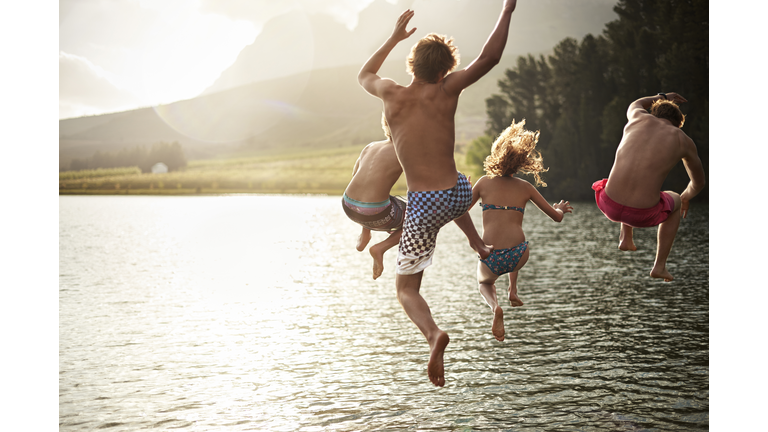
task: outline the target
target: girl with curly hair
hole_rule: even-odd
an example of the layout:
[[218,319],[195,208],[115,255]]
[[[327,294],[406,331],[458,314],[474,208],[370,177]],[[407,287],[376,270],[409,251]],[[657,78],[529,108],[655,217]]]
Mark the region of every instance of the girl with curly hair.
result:
[[495,282],[501,275],[509,273],[508,298],[512,307],[524,305],[517,295],[518,272],[528,260],[529,248],[522,227],[525,205],[529,200],[554,221],[561,222],[565,213],[573,212],[569,202],[564,200],[551,206],[531,183],[514,175],[520,173],[533,175],[537,185],[546,186],[539,174],[545,171],[541,155],[536,149],[539,133],[524,129],[525,119],[518,123],[513,123],[496,139],[491,148],[491,153],[484,161],[485,176],[478,179],[473,188],[472,206],[480,199],[482,208],[483,232],[482,238],[485,244],[494,245],[494,250],[489,257],[478,262],[477,275],[480,293],[493,312],[492,333],[498,341],[504,340],[503,311],[497,301]]

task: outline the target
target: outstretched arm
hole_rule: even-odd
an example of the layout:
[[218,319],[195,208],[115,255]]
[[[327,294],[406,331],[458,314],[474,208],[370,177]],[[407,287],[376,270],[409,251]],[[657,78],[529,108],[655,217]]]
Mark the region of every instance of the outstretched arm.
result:
[[464,69],[450,74],[445,78],[444,89],[449,94],[460,94],[463,89],[469,86],[478,80],[492,69],[500,60],[507,41],[512,13],[516,6],[516,0],[505,0],[502,11],[494,29],[483,47],[479,56]]
[[573,210],[568,201],[561,200],[560,202],[553,205],[550,205],[533,185],[527,184],[530,188],[530,199],[539,209],[556,222],[561,222],[564,216],[564,213],[569,213]]
[[685,144],[685,155],[683,158],[683,163],[690,179],[689,183],[684,191],[681,195],[681,213],[683,218],[687,217],[690,199],[696,196],[704,188],[705,182],[705,175],[703,166],[697,152],[696,146],[690,138],[686,136],[687,140]]
[[378,71],[393,48],[401,41],[411,36],[417,29],[406,30],[406,26],[415,13],[409,9],[399,16],[392,34],[387,40],[369,59],[364,65],[358,75],[358,83],[370,94],[380,98],[384,87],[395,83],[391,80],[385,80],[377,75]]
[[627,116],[628,120],[632,120],[634,117],[645,114],[649,114],[648,110],[655,101],[661,99],[668,99],[678,104],[686,102],[688,101],[679,94],[672,92],[664,94],[667,96],[657,95],[649,96],[638,99],[631,104],[630,105],[627,111]]

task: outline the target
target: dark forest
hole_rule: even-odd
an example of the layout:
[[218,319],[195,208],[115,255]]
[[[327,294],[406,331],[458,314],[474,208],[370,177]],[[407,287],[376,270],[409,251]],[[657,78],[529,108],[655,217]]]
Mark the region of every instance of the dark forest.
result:
[[[486,100],[488,118],[486,135],[473,141],[468,149],[467,162],[482,172],[482,162],[489,153],[492,140],[513,121],[525,119],[527,129],[541,131],[538,147],[549,170],[543,176],[549,186],[541,192],[552,199],[584,200],[592,197],[591,183],[608,176],[626,121],[626,109],[634,100],[661,92],[677,92],[689,101],[679,106],[687,117],[683,129],[695,142],[706,173],[709,166],[708,114],[709,86],[709,26],[708,3],[702,0],[620,0],[614,9],[620,18],[607,24],[601,36],[586,35],[580,42],[572,38],[562,40],[548,57],[520,56],[514,69],[507,69],[498,84],[499,92]],[[679,163],[668,176],[664,188],[681,192],[689,181],[683,165]],[[696,199],[706,199],[708,194],[706,188]]]

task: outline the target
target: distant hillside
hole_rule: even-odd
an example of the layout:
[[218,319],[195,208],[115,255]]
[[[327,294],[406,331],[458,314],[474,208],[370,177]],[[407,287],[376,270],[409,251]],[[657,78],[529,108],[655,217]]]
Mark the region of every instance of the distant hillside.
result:
[[[358,66],[348,66],[311,72],[251,84],[167,105],[98,116],[61,120],[59,124],[60,166],[67,169],[72,158],[90,158],[96,151],[109,152],[138,145],[149,146],[154,143],[179,141],[190,160],[220,157],[258,155],[274,149],[299,148],[320,149],[355,145],[381,139],[382,133],[380,125],[381,101],[367,94],[357,83]],[[496,91],[496,82],[506,68],[511,66],[515,60],[506,56],[501,65],[462,94],[457,115],[457,142],[466,142],[481,134],[485,127],[485,99]],[[391,61],[383,66],[381,73],[406,85],[410,78],[405,72],[404,61]]]
[[[323,14],[308,14],[298,11],[292,11],[269,20],[253,43],[242,50],[237,59],[203,94],[207,94],[247,84],[319,69],[353,65],[359,67],[389,36],[398,17],[406,8],[412,8],[416,14],[409,24],[418,28],[414,36],[398,45],[389,56],[393,59],[404,59],[413,44],[428,33],[434,32],[451,36],[459,48],[463,67],[477,56],[498,19],[502,2],[498,0],[445,1],[441,0],[400,0],[394,5],[386,0],[375,0],[359,13],[357,28],[351,31],[342,24]],[[565,37],[581,38],[588,33],[599,33],[606,22],[617,18],[612,9],[617,0],[539,0],[531,2],[519,2],[513,17],[505,54],[515,57],[529,53],[547,52]]]
[[[434,31],[454,36],[462,57],[460,69],[477,56],[498,15],[500,2],[496,0],[478,0],[456,3],[455,7],[447,8],[442,0],[402,0],[395,6],[384,0],[376,0],[359,14],[359,23],[354,32],[326,17],[293,12],[273,19],[251,45],[244,49],[235,63],[201,96],[171,104],[97,116],[59,120],[59,169],[67,169],[72,158],[89,158],[96,152],[114,152],[126,147],[149,146],[158,142],[180,142],[188,160],[261,155],[276,149],[303,148],[321,149],[357,145],[381,138],[380,120],[381,102],[367,94],[357,84],[356,76],[364,61],[387,37],[398,14],[409,6],[418,12],[411,24],[418,26],[416,37]],[[485,99],[498,91],[497,82],[507,68],[513,67],[519,55],[547,53],[565,36],[580,38],[588,32],[600,32],[604,24],[615,16],[612,9],[613,0],[541,0],[519,5],[514,17],[504,59],[489,74],[464,92],[460,100],[456,121],[457,146],[462,146],[483,133],[486,121]],[[411,82],[405,71],[405,57],[415,39],[397,46],[379,73],[403,84]]]

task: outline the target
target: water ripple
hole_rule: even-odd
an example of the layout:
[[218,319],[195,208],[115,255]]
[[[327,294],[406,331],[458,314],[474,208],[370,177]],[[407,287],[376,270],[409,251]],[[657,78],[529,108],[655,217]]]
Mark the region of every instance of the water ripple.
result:
[[[232,196],[211,197],[66,197],[60,197],[60,265],[59,410],[61,431],[104,429],[123,432],[144,429],[308,431],[330,430],[458,430],[572,431],[709,430],[708,207],[698,204],[682,224],[669,263],[676,280],[667,284],[647,277],[655,254],[655,229],[636,230],[637,254],[616,251],[618,227],[606,220],[591,203],[575,203],[576,211],[561,224],[554,224],[534,208],[526,214],[525,229],[531,244],[531,258],[518,279],[524,308],[505,308],[507,339],[498,343],[490,332],[492,314],[479,295],[475,278],[476,259],[459,230],[452,223],[441,231],[433,266],[426,271],[422,291],[438,324],[452,336],[445,356],[447,387],[436,390],[426,379],[427,344],[394,298],[394,249],[385,256],[385,274],[373,282],[370,255],[353,250],[359,229],[340,212],[337,197]],[[503,300],[505,276],[497,284]],[[479,211],[471,212],[479,228]]]

